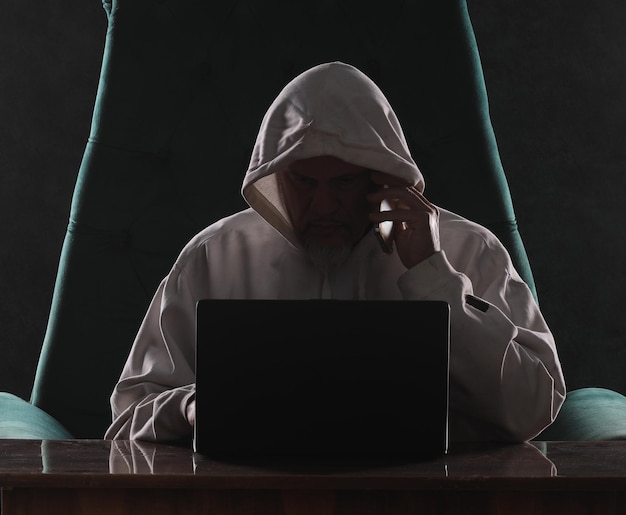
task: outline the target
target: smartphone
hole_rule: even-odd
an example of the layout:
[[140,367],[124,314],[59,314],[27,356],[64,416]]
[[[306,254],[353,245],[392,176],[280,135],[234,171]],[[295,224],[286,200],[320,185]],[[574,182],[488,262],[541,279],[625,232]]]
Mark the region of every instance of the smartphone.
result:
[[[392,235],[393,225],[393,221],[384,221],[379,223],[375,229],[379,242],[383,251],[388,254],[393,253],[393,239]],[[380,212],[392,210],[393,208],[392,203],[386,199],[380,203]]]

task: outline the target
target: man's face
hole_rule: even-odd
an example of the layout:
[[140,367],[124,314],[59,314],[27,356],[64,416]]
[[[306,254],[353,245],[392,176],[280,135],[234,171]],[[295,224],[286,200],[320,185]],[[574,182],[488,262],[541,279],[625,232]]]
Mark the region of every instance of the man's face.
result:
[[370,178],[370,170],[343,161],[331,156],[321,156],[296,161],[286,170],[278,173],[283,196],[295,233],[306,248],[323,249],[345,253],[350,251],[372,224],[367,217],[371,207],[365,198],[374,186]]

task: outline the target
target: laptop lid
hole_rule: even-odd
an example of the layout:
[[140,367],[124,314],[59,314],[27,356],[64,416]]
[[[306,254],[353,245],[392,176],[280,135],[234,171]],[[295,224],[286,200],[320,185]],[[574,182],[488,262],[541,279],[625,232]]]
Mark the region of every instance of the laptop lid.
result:
[[197,303],[196,406],[194,450],[205,455],[238,457],[267,455],[431,457],[448,451],[449,305],[441,301],[324,300],[226,300],[206,299]]

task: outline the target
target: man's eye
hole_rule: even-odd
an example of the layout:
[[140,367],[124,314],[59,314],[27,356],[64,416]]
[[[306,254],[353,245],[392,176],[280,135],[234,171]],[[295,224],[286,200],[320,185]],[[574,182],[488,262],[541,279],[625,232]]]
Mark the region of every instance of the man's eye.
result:
[[364,178],[362,174],[357,174],[355,175],[348,175],[340,177],[336,179],[336,184],[343,188],[350,188],[356,186],[360,186]]
[[315,180],[309,177],[301,175],[293,174],[291,177],[292,182],[297,185],[302,186],[312,186],[315,184]]

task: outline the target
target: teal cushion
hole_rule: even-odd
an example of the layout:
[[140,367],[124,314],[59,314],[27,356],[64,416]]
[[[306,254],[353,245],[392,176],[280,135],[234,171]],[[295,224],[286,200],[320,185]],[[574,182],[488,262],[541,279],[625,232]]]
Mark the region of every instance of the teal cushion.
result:
[[626,396],[612,390],[594,387],[587,387],[568,392],[566,400],[554,423],[538,436],[536,440],[566,441],[603,440],[626,440]]
[[0,438],[5,439],[69,439],[73,438],[70,432],[51,416],[39,408],[15,395],[5,392],[0,392]]

